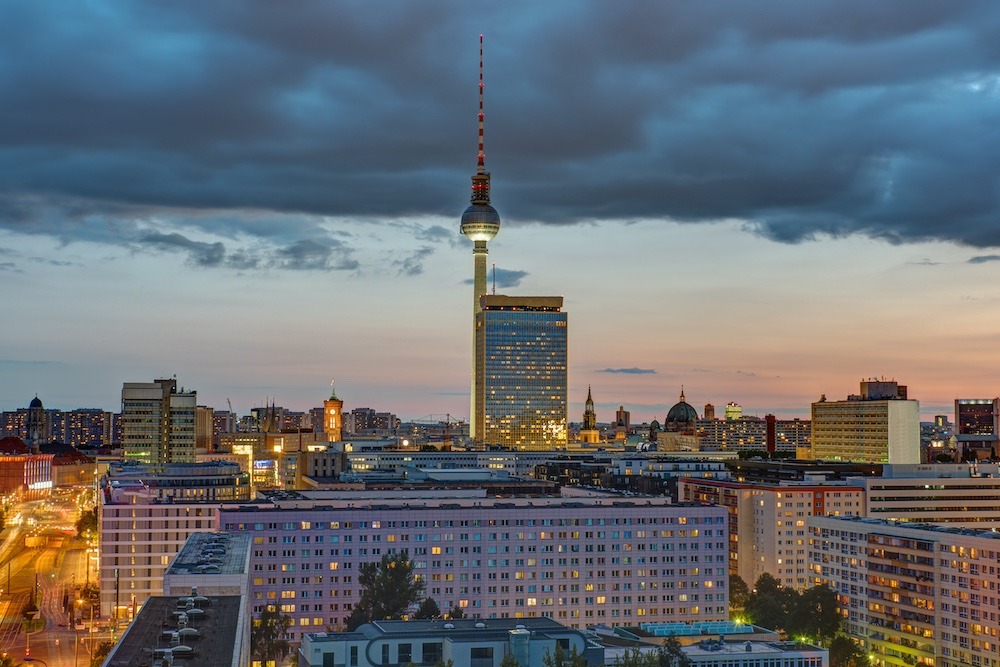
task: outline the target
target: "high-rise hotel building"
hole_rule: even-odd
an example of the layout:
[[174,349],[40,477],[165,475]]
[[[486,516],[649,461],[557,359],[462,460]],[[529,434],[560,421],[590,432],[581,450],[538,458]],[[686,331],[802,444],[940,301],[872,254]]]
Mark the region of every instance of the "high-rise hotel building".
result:
[[475,358],[475,400],[474,439],[479,443],[523,450],[545,450],[567,445],[567,314],[562,311],[562,297],[516,297],[500,295],[484,295],[481,299],[482,308],[476,317]]

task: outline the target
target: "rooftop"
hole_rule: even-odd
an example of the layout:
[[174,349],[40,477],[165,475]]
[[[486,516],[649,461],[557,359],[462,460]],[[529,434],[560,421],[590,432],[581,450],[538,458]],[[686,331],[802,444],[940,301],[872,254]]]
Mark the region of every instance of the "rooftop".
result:
[[349,640],[365,640],[388,636],[400,638],[405,637],[424,637],[444,633],[454,640],[473,640],[480,641],[496,635],[506,639],[510,631],[523,629],[533,633],[555,633],[580,632],[547,618],[477,619],[378,621],[362,625],[355,632],[333,633],[310,633],[306,636],[313,642],[329,642]]
[[[225,596],[211,598],[197,606],[203,613],[188,615],[189,626],[198,633],[184,639],[180,642],[193,650],[186,655],[181,663],[185,667],[214,667],[231,664],[237,637],[241,600],[240,596]],[[140,611],[104,664],[108,667],[147,667],[153,663],[154,652],[169,648],[171,643],[170,633],[178,631],[178,619],[180,615],[177,597],[151,597],[143,605]]]
[[170,564],[165,574],[166,576],[187,575],[203,575],[215,578],[221,574],[246,574],[250,544],[250,535],[246,533],[231,533],[215,532],[211,533],[195,533],[189,536],[182,548]]

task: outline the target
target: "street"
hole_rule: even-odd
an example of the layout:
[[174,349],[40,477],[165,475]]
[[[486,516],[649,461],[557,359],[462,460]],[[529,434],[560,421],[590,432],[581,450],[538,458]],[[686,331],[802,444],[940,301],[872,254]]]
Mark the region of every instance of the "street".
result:
[[[75,523],[79,517],[80,491],[57,490],[50,499],[18,503],[7,509],[7,523],[0,546],[0,651],[21,661],[26,655],[43,660],[50,667],[88,666],[92,647],[109,638],[109,632],[90,632],[90,608],[77,599],[77,590],[86,584],[97,585],[96,570],[89,561],[88,544],[76,537]],[[32,600],[33,589],[40,616],[39,628],[27,633],[23,622],[23,610]],[[72,622],[84,616],[85,625]]]

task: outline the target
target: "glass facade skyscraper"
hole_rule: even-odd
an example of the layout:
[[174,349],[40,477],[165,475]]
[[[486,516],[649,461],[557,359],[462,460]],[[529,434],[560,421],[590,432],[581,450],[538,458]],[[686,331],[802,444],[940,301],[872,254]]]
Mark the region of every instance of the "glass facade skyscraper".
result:
[[475,355],[475,441],[483,444],[523,450],[543,450],[566,445],[567,439],[567,314],[561,311],[563,297],[515,297],[499,295],[484,295],[481,299],[481,310],[476,316]]

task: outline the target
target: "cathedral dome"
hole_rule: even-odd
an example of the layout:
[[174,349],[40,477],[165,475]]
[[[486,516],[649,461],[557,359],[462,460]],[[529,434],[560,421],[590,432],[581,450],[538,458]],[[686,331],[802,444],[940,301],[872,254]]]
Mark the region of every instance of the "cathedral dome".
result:
[[36,395],[36,397],[32,399],[29,405],[29,408],[43,408],[43,404],[40,399]]
[[683,389],[679,398],[679,402],[672,406],[668,412],[665,421],[669,423],[685,422],[684,423],[697,421],[698,417],[697,412],[691,405],[686,402]]

